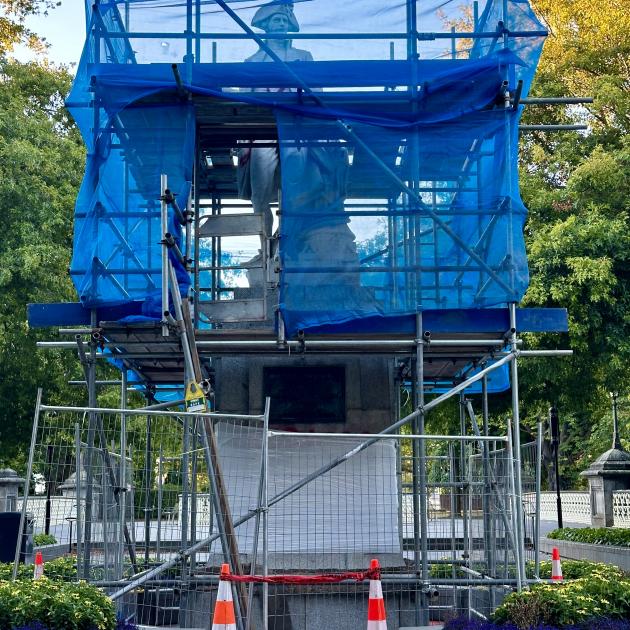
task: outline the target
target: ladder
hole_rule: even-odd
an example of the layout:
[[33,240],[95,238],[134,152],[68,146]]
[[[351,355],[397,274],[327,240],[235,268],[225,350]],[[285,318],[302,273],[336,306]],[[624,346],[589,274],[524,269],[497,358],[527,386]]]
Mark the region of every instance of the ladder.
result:
[[[197,229],[197,239],[211,239],[212,259],[208,265],[201,252],[201,247],[197,247],[196,273],[211,271],[212,286],[199,286],[197,303],[198,317],[206,323],[214,324],[263,321],[267,320],[267,310],[266,299],[268,278],[269,240],[264,238],[263,214],[243,213],[234,214],[216,214],[200,217]],[[222,239],[228,237],[249,237],[257,237],[263,244],[259,255],[246,262],[229,262],[225,265],[222,259]],[[223,279],[226,272],[247,274],[249,287],[223,287]]]

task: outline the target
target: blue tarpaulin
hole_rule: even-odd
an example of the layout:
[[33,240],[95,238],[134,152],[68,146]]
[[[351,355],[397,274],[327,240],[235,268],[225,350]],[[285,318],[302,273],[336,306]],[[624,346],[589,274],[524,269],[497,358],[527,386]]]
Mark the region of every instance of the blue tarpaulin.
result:
[[[85,176],[76,205],[75,242],[71,273],[84,307],[128,306],[129,314],[160,318],[160,173],[167,173],[170,187],[184,206],[192,184],[196,137],[195,104],[187,96],[205,96],[273,108],[278,126],[281,180],[280,261],[280,308],[289,336],[302,329],[367,330],[380,319],[395,318],[427,309],[479,308],[519,301],[529,282],[522,230],[527,212],[519,196],[517,162],[519,109],[505,95],[527,95],[546,33],[524,0],[448,1],[363,0],[360,4],[329,0],[229,2],[241,25],[213,0],[103,0],[87,7],[89,34],[68,103],[89,148]],[[293,16],[291,39],[264,34],[265,21],[256,20],[262,5],[268,15],[277,10]],[[168,228],[181,246],[181,227],[171,211]],[[184,292],[189,284],[184,270],[173,257]],[[266,37],[262,47],[246,29],[254,21],[253,31]],[[182,83],[178,86],[170,64],[177,64]],[[453,29],[468,33],[454,38]]]

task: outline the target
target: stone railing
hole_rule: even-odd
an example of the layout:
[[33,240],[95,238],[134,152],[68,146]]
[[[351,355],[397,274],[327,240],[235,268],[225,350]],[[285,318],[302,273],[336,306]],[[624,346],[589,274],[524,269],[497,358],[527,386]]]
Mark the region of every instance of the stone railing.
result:
[[[589,492],[578,492],[562,491],[561,496],[563,517],[564,523],[591,525],[591,501]],[[623,490],[613,492],[613,511],[615,527],[630,527],[630,490]],[[541,492],[541,520],[557,521],[556,492]],[[527,493],[522,496],[526,514],[533,514],[535,510],[535,493]]]
[[[574,492],[562,491],[561,495],[563,519],[566,523],[571,523],[591,525],[591,509],[590,496],[588,492]],[[557,521],[557,501],[555,492],[541,492],[540,510],[541,512],[541,520]],[[534,514],[535,510],[535,493],[528,493],[523,495],[523,499],[526,513]]]
[[630,527],[630,491],[623,490],[613,492],[613,512],[615,527]]
[[[68,525],[68,518],[76,518],[77,506],[77,499],[73,497],[51,496],[50,522],[51,526]],[[34,519],[34,529],[35,533],[43,532],[45,524],[46,502],[46,497],[42,495],[28,496],[27,511],[33,515]],[[21,512],[22,506],[22,498],[20,497],[17,502],[17,510]],[[82,512],[84,512],[84,506],[82,505]]]

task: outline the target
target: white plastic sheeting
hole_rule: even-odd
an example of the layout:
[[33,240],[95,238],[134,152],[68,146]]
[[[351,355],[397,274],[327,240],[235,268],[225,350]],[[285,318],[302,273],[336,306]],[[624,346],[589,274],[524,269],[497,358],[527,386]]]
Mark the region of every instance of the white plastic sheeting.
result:
[[[319,477],[269,509],[269,553],[300,554],[381,554],[400,553],[398,488],[396,478],[396,450],[393,440],[382,440]],[[218,423],[217,438],[222,471],[234,521],[257,506],[261,464],[262,429]],[[356,439],[282,435],[269,437],[268,495],[270,499],[362,443]],[[254,535],[254,519],[235,529],[240,553],[251,554]],[[262,529],[257,553],[262,554]]]

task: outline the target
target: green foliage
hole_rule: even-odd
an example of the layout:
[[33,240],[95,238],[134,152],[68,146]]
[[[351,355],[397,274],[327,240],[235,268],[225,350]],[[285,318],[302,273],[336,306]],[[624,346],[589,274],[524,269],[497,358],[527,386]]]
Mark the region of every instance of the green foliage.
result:
[[[514,624],[519,628],[526,630],[542,625],[563,627],[603,616],[614,618],[626,618],[630,613],[630,580],[622,570],[615,566],[587,561],[563,560],[562,567],[565,581],[558,584],[539,584],[532,586],[531,590],[509,595],[495,612],[494,620],[499,623]],[[453,578],[453,564],[436,564],[431,566],[430,574],[432,578]],[[541,561],[539,569],[539,577],[544,580],[551,577],[551,561]],[[534,577],[534,562],[527,562],[526,570],[528,577]],[[465,573],[456,567],[454,578],[465,577]],[[515,577],[515,566],[509,567],[508,576]],[[472,566],[477,570],[483,572],[483,567]]]
[[42,13],[47,14],[48,9],[52,9],[61,3],[54,0],[0,0],[0,54],[12,51],[17,44],[23,43],[33,49],[42,52],[47,44],[25,26],[24,19],[28,16]]
[[[45,575],[49,581],[76,581],[77,577],[76,559],[71,557],[61,557],[48,561],[44,564]],[[31,565],[20,564],[18,568],[17,580],[32,580],[34,567]],[[0,581],[12,579],[13,563],[0,563]]]
[[[177,484],[164,484],[162,488],[162,514],[174,510],[177,505],[179,494],[181,491],[181,485]],[[141,519],[145,517],[145,498],[146,492],[144,487],[136,489],[134,502],[135,508],[135,517]],[[148,504],[149,514],[151,519],[157,518],[158,494],[158,490],[154,488],[149,489]]]
[[530,590],[508,595],[500,607],[496,610],[493,619],[498,622],[513,622],[518,628],[527,629],[540,623],[562,626],[579,623],[595,617],[626,618],[630,615],[630,580],[613,577],[604,577],[598,573],[590,576],[559,584],[541,584],[532,586]]
[[34,534],[33,539],[33,544],[36,546],[44,546],[57,544],[57,539],[53,535],[42,533],[37,533],[39,534]]
[[622,528],[564,528],[562,529],[557,529],[547,534],[548,538],[593,544],[630,547],[630,529]]
[[50,338],[50,331],[29,330],[26,320],[26,304],[30,302],[75,301],[76,297],[68,273],[72,241],[72,222],[74,202],[83,170],[84,150],[80,136],[62,104],[71,82],[71,76],[65,71],[34,64],[22,64],[0,59],[0,213],[3,223],[3,237],[0,241],[0,372],[5,377],[0,380],[0,463],[23,471],[37,387],[44,386],[47,403],[80,404],[83,393],[69,387],[66,380],[80,376],[76,360],[70,353],[36,351],[36,341]]
[[[630,317],[630,151],[630,79],[628,27],[630,12],[629,0],[609,3],[605,12],[589,0],[532,0],[533,5],[550,30],[532,90],[532,96],[594,96],[594,103],[583,106],[527,106],[523,118],[523,123],[588,123],[589,133],[530,133],[521,135],[521,193],[529,211],[525,232],[531,279],[524,306],[565,307],[569,315],[569,335],[526,335],[527,347],[568,347],[574,349],[574,357],[559,359],[535,359],[522,362],[521,418],[524,429],[531,431],[550,405],[558,405],[562,422],[561,469],[562,487],[575,488],[586,482],[578,475],[591,461],[609,447],[611,430],[609,390],[620,392],[622,437],[624,426],[624,403],[630,395]],[[546,444],[544,469],[549,469],[549,448]]]
[[443,563],[437,564],[430,564],[429,577],[434,578],[445,579],[466,577],[465,572],[460,569],[459,566],[454,567],[452,563]]
[[[626,574],[619,568],[613,565],[583,560],[562,560],[562,570],[564,578],[568,580],[578,579],[590,576],[598,576],[603,578],[620,579],[624,578]],[[550,579],[552,575],[552,564],[551,560],[540,561],[539,574],[540,579]],[[531,575],[533,575],[534,562],[527,562],[528,574],[531,570]]]
[[114,630],[116,622],[114,604],[107,596],[96,588],[84,582],[72,583],[53,582],[44,577],[34,581],[0,582],[0,628],[11,628],[38,621],[52,630]]
[[[571,560],[567,559],[562,561],[562,568],[564,579],[571,580],[592,576],[621,579],[627,575],[616,566],[584,560]],[[458,566],[455,567],[455,574],[453,574],[453,563],[435,563],[430,566],[430,577],[444,579],[466,577],[466,573]],[[551,579],[552,569],[551,560],[541,560],[539,566],[539,579]],[[534,561],[527,561],[526,566],[526,573],[529,578],[535,578],[535,565]],[[516,577],[516,567],[512,564],[508,569],[508,577]],[[473,563],[471,568],[481,573],[484,573],[484,565],[477,565]]]

